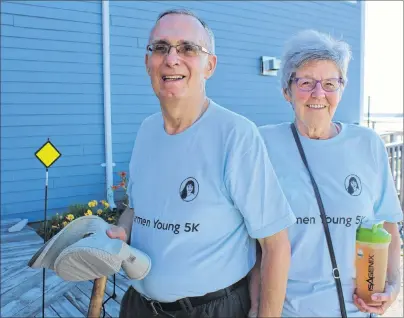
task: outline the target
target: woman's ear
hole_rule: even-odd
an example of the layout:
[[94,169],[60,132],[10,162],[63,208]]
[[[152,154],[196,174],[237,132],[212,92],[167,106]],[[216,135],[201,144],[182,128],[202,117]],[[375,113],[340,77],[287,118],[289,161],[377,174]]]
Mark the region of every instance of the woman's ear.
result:
[[283,91],[283,95],[286,101],[291,102],[291,97],[287,89],[284,88],[282,91]]

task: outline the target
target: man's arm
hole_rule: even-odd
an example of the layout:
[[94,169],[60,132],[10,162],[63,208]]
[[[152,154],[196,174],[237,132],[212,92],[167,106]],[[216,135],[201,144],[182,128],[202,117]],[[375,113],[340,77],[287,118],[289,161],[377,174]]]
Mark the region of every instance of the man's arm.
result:
[[286,229],[285,229],[269,237],[258,239],[261,246],[262,252],[261,267],[260,271],[261,275],[261,284],[260,299],[258,317],[281,317],[284,302],[286,293],[287,282],[291,256],[291,248]]
[[134,209],[127,207],[120,217],[118,221],[118,226],[111,226],[107,231],[107,235],[111,238],[117,238],[122,240],[128,243],[130,242],[130,236],[133,222],[134,218]]
[[121,226],[125,231],[127,239],[126,241],[129,242],[130,240],[130,236],[134,218],[134,209],[127,207],[120,217],[118,222],[118,226]]

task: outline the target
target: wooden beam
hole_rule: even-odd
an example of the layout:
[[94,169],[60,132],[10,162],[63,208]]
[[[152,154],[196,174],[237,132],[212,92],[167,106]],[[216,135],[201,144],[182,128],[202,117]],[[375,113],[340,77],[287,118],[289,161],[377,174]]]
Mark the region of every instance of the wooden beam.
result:
[[99,318],[101,314],[102,305],[104,297],[105,290],[107,278],[106,276],[94,280],[94,284],[93,286],[92,293],[90,301],[88,313],[87,317],[90,318]]

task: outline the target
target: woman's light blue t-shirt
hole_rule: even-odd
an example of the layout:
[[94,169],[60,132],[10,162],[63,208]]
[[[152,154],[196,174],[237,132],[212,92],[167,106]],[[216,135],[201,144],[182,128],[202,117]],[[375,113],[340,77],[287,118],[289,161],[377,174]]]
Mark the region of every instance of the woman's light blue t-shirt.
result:
[[[390,170],[384,144],[378,135],[372,130],[360,126],[341,124],[342,130],[336,137],[326,140],[315,140],[300,136],[308,163],[318,186],[325,209],[342,282],[348,316],[369,316],[357,309],[352,300],[355,274],[355,248],[356,230],[361,222],[399,222],[403,217]],[[259,129],[266,145],[270,158],[283,190],[297,218],[297,223],[288,229],[292,250],[292,256],[286,298],[283,313],[283,317],[340,317],[340,307],[327,244],[318,206],[309,176],[301,158],[290,127],[290,123],[260,127]]]

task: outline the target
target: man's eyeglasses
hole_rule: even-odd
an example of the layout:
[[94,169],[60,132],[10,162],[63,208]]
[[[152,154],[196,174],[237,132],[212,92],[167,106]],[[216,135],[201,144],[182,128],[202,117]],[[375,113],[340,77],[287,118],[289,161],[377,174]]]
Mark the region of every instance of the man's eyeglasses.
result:
[[211,54],[207,49],[199,45],[192,43],[182,43],[177,45],[173,45],[166,43],[155,43],[151,44],[146,46],[148,47],[146,47],[148,51],[155,55],[163,56],[169,54],[170,51],[173,46],[176,50],[178,55],[185,57],[194,57],[200,54],[201,53]]
[[320,83],[324,91],[329,92],[334,92],[338,90],[343,82],[342,78],[334,78],[319,80],[314,79],[310,78],[293,78],[292,80],[297,86],[301,91],[310,92],[315,89],[317,83]]

